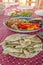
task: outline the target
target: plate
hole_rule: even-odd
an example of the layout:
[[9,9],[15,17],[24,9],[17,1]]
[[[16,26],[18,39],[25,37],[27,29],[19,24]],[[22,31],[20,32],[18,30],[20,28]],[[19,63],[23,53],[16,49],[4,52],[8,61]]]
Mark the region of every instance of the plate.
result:
[[43,9],[41,10],[36,10],[35,13],[40,16],[43,16]]
[[[16,17],[11,17],[9,18],[4,22],[3,23],[8,29],[15,32],[24,33],[34,32],[40,30],[42,27],[35,30],[21,30],[14,28],[15,29],[8,27],[10,26],[6,25],[6,23],[9,19],[14,18]],[[19,19],[24,19],[22,18],[21,18]],[[30,18],[29,21],[31,20]],[[26,19],[25,18],[25,20],[26,20]]]
[[34,18],[33,17],[32,15],[28,16],[20,16],[18,15],[14,16],[10,14],[15,11],[11,11],[6,13],[3,15],[11,16],[9,17],[21,18],[28,18],[26,19],[30,18]]
[[[32,17],[33,11],[30,9],[30,7],[21,7],[21,6],[17,6],[16,8],[14,5],[13,6],[11,6],[5,9],[5,12],[4,15],[11,16],[11,13],[15,13],[12,16],[14,16],[14,17],[19,17],[19,18],[31,18]],[[28,11],[29,14],[29,16],[26,11]],[[23,16],[21,16],[21,11]],[[26,12],[26,15],[23,15],[23,14],[25,14],[25,12]],[[19,15],[20,12],[20,15]],[[23,12],[22,11],[23,11]],[[32,11],[32,12],[31,11]],[[31,12],[31,13],[30,13]],[[15,14],[16,14],[16,15]],[[27,15],[27,16],[26,16]]]
[[34,8],[31,6],[19,6],[16,8],[23,10],[29,10]]
[[[33,57],[39,53],[40,53],[40,51],[42,51],[42,42],[41,42],[40,38],[35,35],[28,35],[28,34],[13,34],[9,36],[4,41],[2,45],[2,46],[4,50],[3,53],[5,53],[6,54],[6,52],[9,52],[7,54],[11,55],[11,56],[18,57],[18,58],[31,58]],[[21,40],[23,44],[24,43],[22,46],[21,42],[19,42],[21,44],[21,47],[20,46],[17,48],[18,45],[16,46],[16,49],[17,51],[14,50],[15,48],[12,48],[12,47],[7,47],[7,45],[4,44],[6,43],[7,40],[9,42],[11,41],[12,42],[12,41],[15,42],[16,41],[17,42],[17,40]],[[21,52],[21,51],[19,51],[22,47],[23,51],[25,51],[23,54],[25,53],[25,55],[22,56],[21,54],[19,56],[18,55],[16,55],[18,52]],[[34,48],[34,51],[35,51],[34,53],[31,53],[33,50],[32,51],[30,50],[27,52],[25,51],[26,50],[26,48],[30,48],[30,47]],[[30,42],[32,41],[32,42],[34,42],[35,45],[32,46],[32,44]],[[24,39],[24,41],[20,39],[23,38]],[[13,54],[13,52],[16,52],[16,54]],[[27,40],[28,44],[26,43],[26,40]],[[28,47],[29,44],[31,45]],[[17,50],[19,48],[19,50]],[[11,45],[11,46],[13,46]],[[8,49],[10,49],[8,50]],[[9,51],[9,50],[11,50]],[[36,37],[36,38],[35,37]],[[35,40],[35,41],[34,41]],[[25,43],[24,42],[25,42]],[[13,44],[13,43],[12,43]],[[31,51],[31,52],[30,52]],[[29,54],[28,53],[29,53]],[[31,53],[31,54],[30,53]],[[26,56],[25,56],[26,55]]]

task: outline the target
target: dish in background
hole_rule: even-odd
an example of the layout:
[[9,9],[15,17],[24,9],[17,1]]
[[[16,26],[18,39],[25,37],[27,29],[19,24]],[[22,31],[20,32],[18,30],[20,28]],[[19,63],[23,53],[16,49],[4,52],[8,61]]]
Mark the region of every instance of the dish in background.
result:
[[5,6],[4,4],[0,3],[0,15],[4,14]]
[[30,10],[34,8],[31,6],[19,6],[16,8],[23,10]]
[[30,10],[22,10],[19,12],[17,11],[10,13],[10,16],[14,16],[15,18],[15,16],[22,17],[28,17],[32,16],[33,12]]
[[28,9],[26,10],[27,9],[22,9],[22,10],[18,8],[16,10],[15,6],[14,8],[11,9],[13,10],[7,10],[9,9],[6,10],[4,15],[12,16],[16,17],[20,17],[24,18],[27,17],[25,18],[29,17],[28,18],[31,17],[32,17],[33,11]]
[[35,13],[40,16],[43,16],[43,9],[39,10],[36,10]]
[[4,41],[2,45],[3,49],[4,49],[3,52],[5,54],[9,54],[16,57],[25,58],[31,58],[38,54],[41,50],[42,52],[42,43],[40,39],[40,38],[35,35],[22,34],[13,34],[9,36],[8,36]]
[[[13,31],[20,32],[24,32],[25,33],[30,32],[34,32],[40,30],[42,28],[42,24],[39,22],[42,20],[38,19],[37,20],[39,21],[37,21],[33,19],[29,20],[17,18],[12,17],[14,18],[10,18],[4,22],[4,25],[9,29]],[[22,28],[20,28],[21,25]],[[23,27],[24,27],[24,28],[23,29]]]

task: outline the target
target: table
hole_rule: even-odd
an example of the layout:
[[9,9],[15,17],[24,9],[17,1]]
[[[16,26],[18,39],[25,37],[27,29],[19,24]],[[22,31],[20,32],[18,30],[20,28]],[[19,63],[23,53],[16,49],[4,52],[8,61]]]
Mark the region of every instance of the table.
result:
[[[27,58],[23,59],[25,58],[20,58],[14,57],[10,55],[4,55],[2,54],[3,50],[2,46],[0,46],[0,64],[5,65],[43,65],[43,50],[37,55],[32,58]],[[16,34],[16,32],[13,32],[6,28],[3,24],[3,23],[7,17],[8,16],[1,15],[0,18],[0,43],[3,42],[3,41],[7,36],[12,34]],[[30,33],[31,34],[36,34],[40,31],[36,31],[38,32]],[[41,29],[40,32],[43,32],[43,29]],[[37,17],[37,16],[36,15],[36,17]],[[43,40],[43,39],[42,38],[42,40]]]

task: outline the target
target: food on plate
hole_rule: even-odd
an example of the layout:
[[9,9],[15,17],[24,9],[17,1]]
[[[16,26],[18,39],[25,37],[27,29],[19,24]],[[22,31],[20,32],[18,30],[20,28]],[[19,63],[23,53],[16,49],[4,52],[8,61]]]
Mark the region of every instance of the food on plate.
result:
[[20,31],[25,30],[23,31],[28,30],[35,30],[40,28],[42,26],[38,23],[36,23],[32,21],[31,23],[30,21],[23,19],[16,18],[13,18],[9,19],[6,23],[7,26],[13,29],[22,30]]
[[17,16],[19,15],[15,12],[13,12],[9,15],[13,16]]
[[19,20],[18,18],[12,18],[10,19],[6,22],[7,25],[10,26]]
[[13,56],[25,58],[31,57],[30,58],[34,56],[40,52],[41,50],[42,52],[42,43],[40,39],[40,38],[35,35],[30,35],[26,34],[28,35],[24,34],[26,35],[21,34],[23,35],[18,34],[15,34],[8,36],[4,41],[2,45],[4,50],[3,51],[4,54],[9,54]]
[[17,13],[13,12],[12,11],[11,16],[26,16],[24,17],[28,16],[27,17],[32,15],[34,13],[32,11],[28,11],[24,10],[22,11]]
[[36,23],[26,22],[18,22],[18,28],[22,30],[24,29],[27,30],[34,30],[40,28],[40,24]]

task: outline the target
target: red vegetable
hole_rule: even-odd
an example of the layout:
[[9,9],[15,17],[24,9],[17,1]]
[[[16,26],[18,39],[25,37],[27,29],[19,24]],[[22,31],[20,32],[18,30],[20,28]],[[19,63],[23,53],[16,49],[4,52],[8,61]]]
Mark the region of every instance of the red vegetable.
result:
[[40,28],[40,24],[36,23],[32,23],[26,22],[28,23],[20,22],[18,23],[18,27],[22,29],[33,30],[39,28]]

